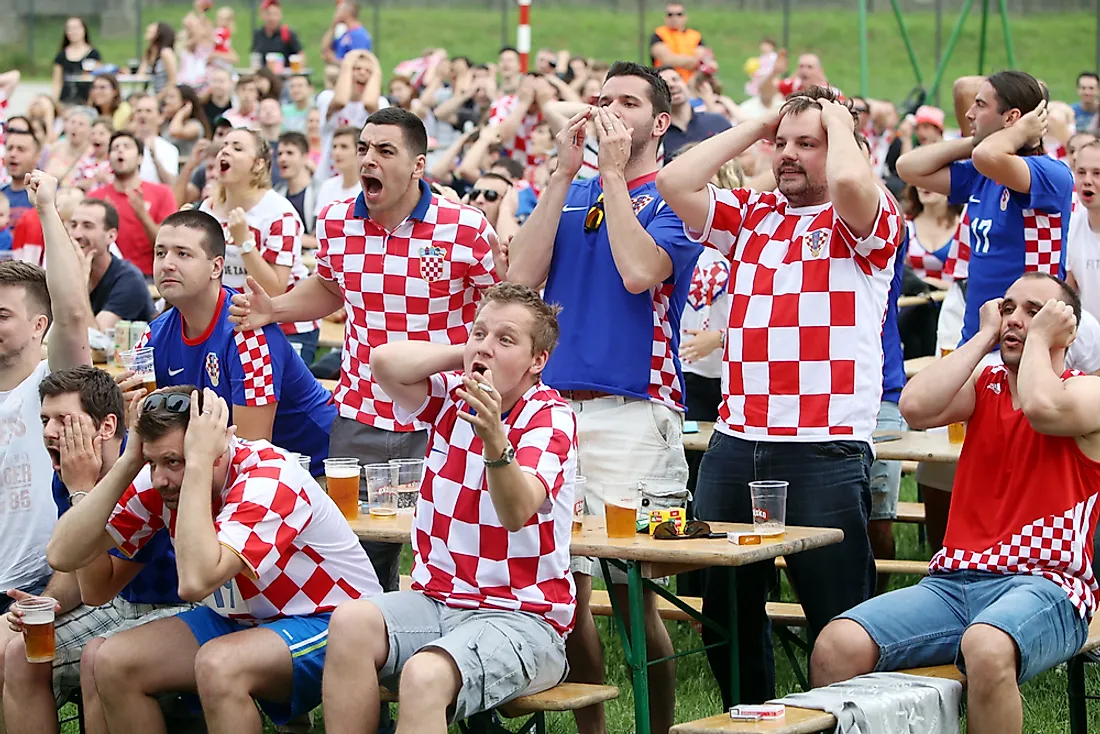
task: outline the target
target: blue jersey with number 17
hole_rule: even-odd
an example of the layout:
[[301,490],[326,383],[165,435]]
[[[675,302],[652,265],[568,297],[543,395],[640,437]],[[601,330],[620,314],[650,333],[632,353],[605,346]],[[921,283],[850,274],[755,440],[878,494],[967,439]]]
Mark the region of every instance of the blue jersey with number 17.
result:
[[336,416],[328,391],[323,388],[297,354],[277,323],[258,330],[236,332],[229,318],[229,306],[234,290],[223,286],[212,321],[200,336],[192,340],[184,337],[182,318],[178,310],[171,308],[151,323],[145,344],[155,348],[154,357],[157,386],[195,385],[200,389],[210,387],[231,406],[257,407],[277,403],[272,432],[272,443],[287,450],[311,457],[311,473],[318,476],[323,470],[323,461],[328,455],[329,432]]
[[963,343],[976,334],[980,324],[979,314],[982,305],[989,300],[1003,297],[1009,286],[1025,272],[1038,271],[1064,278],[1067,230],[1071,208],[1073,177],[1066,164],[1045,155],[1021,156],[1030,169],[1031,183],[1029,193],[1017,192],[982,175],[969,159],[950,164],[951,189],[949,199],[950,204],[966,204],[969,223],[969,278],[962,336]]

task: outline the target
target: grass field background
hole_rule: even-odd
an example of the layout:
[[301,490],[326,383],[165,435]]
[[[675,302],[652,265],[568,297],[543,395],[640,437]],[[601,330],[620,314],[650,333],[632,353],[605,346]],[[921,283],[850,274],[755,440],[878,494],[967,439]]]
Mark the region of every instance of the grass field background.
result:
[[[383,7],[377,35],[384,69],[390,70],[401,60],[418,56],[426,47],[438,47],[482,61],[494,61],[500,46],[500,10],[443,6],[438,7]],[[1032,14],[1011,19],[1017,65],[1046,80],[1057,99],[1072,99],[1076,73],[1095,66],[1095,15],[1081,14]],[[637,60],[640,52],[637,11],[535,4],[532,13],[533,47],[567,48],[576,54],[596,58]],[[756,54],[761,36],[782,37],[782,13],[740,12],[702,8],[690,10],[690,25],[701,30],[720,63],[720,75],[735,100],[743,98],[744,60]],[[860,91],[858,18],[853,10],[804,10],[791,14],[790,29],[792,53],[812,51],[822,55],[830,81],[851,94]],[[895,19],[885,8],[869,16],[870,95],[900,102],[916,83]],[[19,67],[32,77],[47,77],[61,34],[61,20],[40,21],[34,25],[35,59],[28,58],[27,46],[0,48],[0,69]],[[331,4],[285,4],[285,21],[299,33],[315,67],[319,64],[318,43],[331,18]],[[976,10],[969,16],[945,77],[945,105],[953,78],[977,72],[980,12]],[[905,18],[927,85],[935,74],[935,15],[931,13],[909,13]],[[101,28],[92,26],[93,40],[106,60],[122,65],[136,55],[134,36],[106,37]],[[986,72],[1008,65],[998,16],[990,14]],[[172,3],[145,10],[143,21],[164,20],[178,27],[191,3]],[[233,44],[246,62],[250,44],[248,4],[229,2],[237,11],[238,30]],[[663,21],[658,3],[649,2],[644,26],[649,32]],[[944,46],[957,16],[945,12],[943,20]],[[365,8],[362,20],[373,33],[371,13]]]

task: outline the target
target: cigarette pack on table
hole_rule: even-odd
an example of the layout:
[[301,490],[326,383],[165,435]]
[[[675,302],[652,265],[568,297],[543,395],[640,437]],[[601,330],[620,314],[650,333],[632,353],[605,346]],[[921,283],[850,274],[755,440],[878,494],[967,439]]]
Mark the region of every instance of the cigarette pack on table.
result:
[[785,706],[782,704],[763,704],[759,705],[742,705],[731,707],[729,711],[731,719],[735,720],[758,721],[775,721],[782,720],[785,716]]
[[669,508],[667,509],[661,509],[651,510],[649,514],[649,524],[648,531],[650,535],[654,534],[655,529],[661,522],[672,521],[676,527],[678,533],[682,533],[686,520],[686,512],[685,508]]
[[727,533],[727,538],[729,542],[738,545],[758,545],[762,543],[763,538],[762,534],[749,532],[734,532],[732,531]]

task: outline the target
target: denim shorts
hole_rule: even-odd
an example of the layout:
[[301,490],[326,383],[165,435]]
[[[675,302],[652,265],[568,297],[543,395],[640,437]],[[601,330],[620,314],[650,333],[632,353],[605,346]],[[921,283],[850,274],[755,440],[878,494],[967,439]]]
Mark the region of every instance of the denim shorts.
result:
[[[871,494],[872,500],[870,520],[896,520],[901,477],[901,462],[876,460],[871,467]],[[876,431],[899,433],[907,431],[907,427],[896,402],[882,400],[877,419]]]
[[548,690],[563,681],[568,671],[563,637],[540,617],[526,612],[483,609],[455,609],[415,591],[401,591],[374,596],[368,600],[380,610],[385,621],[389,647],[386,663],[379,672],[379,681],[396,691],[401,670],[411,657],[420,651],[431,648],[442,650],[452,659],[461,675],[461,687],[449,719],[451,723],[463,720],[476,713],[490,710],[516,697]]
[[861,604],[839,616],[859,623],[879,647],[879,657],[875,671],[888,671],[953,663],[965,673],[960,647],[963,634],[971,624],[985,624],[1001,630],[1015,641],[1019,657],[1018,682],[1023,682],[1075,655],[1087,639],[1089,622],[1082,618],[1066,593],[1055,583],[1043,577],[1023,574],[1005,575],[974,571],[958,571],[928,576],[916,585],[884,594]]

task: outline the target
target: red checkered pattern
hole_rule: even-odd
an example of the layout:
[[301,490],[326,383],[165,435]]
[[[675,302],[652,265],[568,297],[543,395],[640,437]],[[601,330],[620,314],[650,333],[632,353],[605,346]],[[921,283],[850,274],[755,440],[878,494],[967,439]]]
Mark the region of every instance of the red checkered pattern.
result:
[[1069,155],[1066,146],[1059,141],[1055,140],[1049,140],[1044,142],[1046,155],[1060,161],[1066,161]]
[[903,225],[895,200],[880,191],[880,210],[869,237],[858,239],[829,204],[792,210],[783,194],[742,189],[727,191],[711,186],[708,222],[704,232],[688,234],[720,251],[730,262],[731,305],[719,430],[748,438],[798,437],[809,440],[851,436],[868,439],[875,427],[881,391],[882,347],[880,338],[893,264]]
[[[310,275],[302,257],[302,238],[304,227],[297,212],[287,199],[269,189],[256,205],[246,212],[246,219],[250,232],[263,259],[271,264],[290,268],[289,290]],[[244,292],[247,272],[238,242],[233,243],[230,235],[227,218],[215,213],[211,199],[205,199],[200,206],[200,210],[213,216],[221,223],[226,239],[226,252],[222,281],[224,285]],[[281,323],[284,333],[291,334],[312,332],[320,327],[320,321]]]
[[675,286],[671,283],[663,283],[653,289],[653,337],[651,355],[651,368],[648,393],[651,399],[664,404],[677,411],[683,411],[683,398],[672,347],[672,339],[673,333],[668,315]]
[[[325,207],[315,224],[318,241],[317,276],[339,284],[347,311],[341,374],[333,397],[341,415],[384,430],[396,431],[423,430],[424,423],[404,424],[395,421],[393,403],[373,382],[368,363],[372,348],[390,341],[417,340],[448,344],[465,344],[479,299],[478,291],[499,282],[494,269],[492,247],[497,237],[480,210],[433,196],[422,221],[409,218],[390,233],[368,218],[354,217],[355,201],[337,202]],[[443,249],[442,276],[432,282],[424,277],[423,257],[435,258],[434,249]]]
[[918,278],[944,278],[944,264],[931,252],[925,249],[919,241],[915,225],[912,220],[907,220],[906,224],[909,234],[907,257],[910,266]]
[[[952,498],[951,519],[942,549],[930,560],[930,572],[970,570],[1004,574],[1030,574],[1046,578],[1061,586],[1083,617],[1090,617],[1096,608],[1099,589],[1092,569],[1093,541],[1099,506],[1100,467],[1081,453],[1073,436],[1041,435],[1013,405],[1008,373],[1003,365],[986,367],[975,382],[975,403],[957,470]],[[1065,370],[1062,381],[1082,375],[1078,371]]]
[[264,406],[276,401],[271,357],[266,337],[262,330],[234,331],[234,339],[244,372],[244,394],[246,406]]
[[[295,459],[266,441],[246,442],[232,439],[232,456],[225,488],[215,500],[214,526],[218,541],[236,553],[246,565],[246,571],[233,577],[231,594],[223,587],[203,602],[223,616],[245,622],[329,612],[343,601],[381,593],[373,569],[350,527],[333,503]],[[160,493],[152,487],[149,466],[145,467],[115,506],[106,529],[124,553],[134,556],[159,529],[166,527],[176,536],[176,512],[165,506]]]
[[694,270],[687,300],[689,306],[695,310],[711,305],[718,296],[725,292],[729,279],[729,266],[724,260],[717,260],[704,267],[697,266]]
[[1034,209],[1023,209],[1025,252],[1025,272],[1037,271],[1057,276],[1059,272],[1062,244],[1062,216],[1059,212],[1050,213],[1040,212]]
[[[526,115],[511,141],[502,141],[505,151],[509,156],[521,161],[527,166],[537,165],[538,156],[527,152],[527,148],[532,132],[539,122],[543,119],[541,113]],[[491,104],[489,125],[498,125],[508,118],[519,101],[516,94],[502,96]]]
[[961,280],[968,278],[968,267],[970,255],[970,224],[968,211],[965,207],[950,248],[947,259],[944,264],[943,275],[946,278]]
[[[547,491],[547,500],[518,532],[510,532],[502,526],[489,494],[480,438],[459,414],[470,409],[453,395],[463,385],[460,373],[435,374],[430,381],[430,396],[414,417],[431,425],[424,477],[416,507],[412,537],[414,551],[413,588],[454,608],[482,608],[527,612],[541,616],[564,636],[574,624],[575,590],[569,568],[569,551],[577,457],[576,417],[558,392],[540,383],[529,388],[503,420],[508,437],[516,452],[515,462],[524,473],[536,477]],[[412,418],[399,409],[402,419]]]

